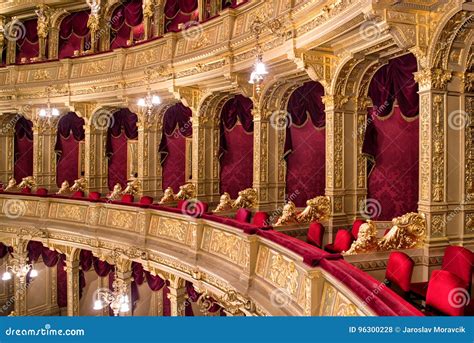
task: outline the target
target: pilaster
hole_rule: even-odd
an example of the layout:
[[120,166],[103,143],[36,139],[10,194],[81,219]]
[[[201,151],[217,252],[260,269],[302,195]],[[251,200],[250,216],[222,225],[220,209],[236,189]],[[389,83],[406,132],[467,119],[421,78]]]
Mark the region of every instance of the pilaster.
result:
[[41,118],[37,115],[33,122],[33,175],[36,181],[38,187],[43,187],[52,192],[58,188],[56,184],[56,171],[57,157],[55,152],[55,148],[57,131],[58,118]]
[[79,267],[80,263],[78,258],[77,258],[76,254],[67,255],[65,271],[66,270],[67,275],[67,316],[80,316],[79,300],[80,302],[79,295],[80,286],[79,283]]
[[169,288],[168,299],[170,300],[171,308],[171,316],[185,316],[185,308],[186,304],[185,303],[187,299],[187,294],[185,284],[185,280],[178,277],[174,275],[171,275]]
[[2,126],[0,128],[0,179],[3,183],[7,183],[9,179],[13,176],[14,170],[13,171],[14,163],[14,127],[18,116],[13,116],[2,122]]

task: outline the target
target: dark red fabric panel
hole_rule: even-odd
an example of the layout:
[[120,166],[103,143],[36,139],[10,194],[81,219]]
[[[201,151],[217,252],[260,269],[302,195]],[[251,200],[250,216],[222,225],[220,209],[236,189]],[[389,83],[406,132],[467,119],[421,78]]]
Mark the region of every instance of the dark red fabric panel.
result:
[[168,154],[162,166],[162,183],[163,189],[170,187],[172,187],[175,193],[179,191],[179,186],[184,184],[188,178],[185,174],[186,162],[186,139],[182,135],[176,134],[176,135],[167,137],[167,146]]
[[161,140],[159,148],[159,152],[161,156],[161,163],[163,164],[167,157],[169,153],[168,144],[168,139],[172,137],[176,138],[183,137],[190,138],[192,135],[192,123],[191,121],[192,113],[191,109],[185,106],[181,103],[177,103],[166,110],[163,117],[163,131]]
[[67,273],[65,270],[66,265],[65,260],[65,256],[61,255],[57,264],[57,301],[58,307],[67,307]]
[[78,177],[79,173],[79,146],[80,142],[75,139],[73,135],[71,135],[67,138],[60,136],[59,138],[63,150],[61,154],[57,163],[56,176],[56,182],[58,187],[60,187],[63,181],[67,180],[71,186]]
[[127,180],[127,136],[123,133],[117,137],[112,137],[111,139],[113,155],[109,158],[108,173],[108,186],[111,191],[118,182],[123,188],[126,184]]
[[253,183],[253,133],[247,133],[244,129],[242,125],[235,125],[233,129],[229,131],[224,129],[227,145],[227,152],[221,157],[220,164],[220,193],[228,192],[232,198],[236,198],[241,190],[252,187]]
[[80,253],[80,263],[81,269],[85,272],[89,271],[92,266],[93,260],[93,255],[91,251],[82,249]]
[[168,295],[170,291],[168,285],[169,287],[169,281],[166,281],[166,285],[163,289],[163,316],[171,316],[171,302],[169,298],[168,299]]
[[26,30],[20,29],[16,43],[16,63],[20,63],[22,58],[26,58],[28,60],[31,58],[38,57],[39,53],[39,41],[37,33],[37,18],[34,19],[27,20],[22,23],[25,29]]
[[111,48],[113,49],[127,46],[127,41],[133,38],[133,41],[137,41],[143,39],[144,35],[143,24],[142,0],[129,0],[124,2],[116,8],[112,15],[113,20],[111,22]]
[[43,249],[43,246],[41,242],[35,241],[29,241],[27,245],[28,258],[31,263],[33,263],[37,262],[42,253]]
[[62,58],[74,56],[74,50],[88,50],[90,47],[90,33],[87,24],[89,18],[90,10],[89,10],[72,13],[63,19],[60,25],[59,39],[58,46],[59,51],[58,56]]
[[165,4],[164,10],[165,16],[165,32],[175,31],[173,32],[179,31],[179,24],[183,23],[187,23],[191,21],[199,21],[198,8],[198,0],[167,0]]
[[16,148],[15,155],[16,157],[14,167],[14,176],[17,182],[17,183],[21,182],[22,178],[33,175],[33,141],[28,139],[26,136],[22,139],[16,139]]
[[287,197],[293,201],[296,206],[305,206],[307,200],[319,195],[324,195],[325,191],[325,129],[317,129],[309,119],[302,127],[290,126],[292,140],[293,150],[287,157],[287,170],[286,181]]
[[151,275],[151,273],[147,271],[144,272],[145,276],[148,285],[152,291],[158,291],[164,287],[166,282],[157,275],[155,276]]
[[377,133],[377,141],[375,153],[375,164],[368,178],[368,202],[374,199],[380,203],[374,216],[373,220],[390,220],[395,217],[402,215],[408,212],[416,212],[418,199],[419,135],[419,118],[409,122],[403,118],[398,107],[393,107],[393,114],[387,119],[381,120],[374,116],[373,125]]
[[94,269],[98,275],[98,276],[103,277],[107,276],[112,270],[112,266],[108,263],[106,261],[102,261],[99,259],[95,257],[93,257],[93,263]]

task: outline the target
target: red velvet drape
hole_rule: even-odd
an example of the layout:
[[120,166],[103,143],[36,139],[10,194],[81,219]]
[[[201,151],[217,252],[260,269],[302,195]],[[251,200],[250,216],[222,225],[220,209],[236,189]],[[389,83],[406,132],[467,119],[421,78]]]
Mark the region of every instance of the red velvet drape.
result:
[[179,191],[179,186],[184,184],[188,178],[185,174],[186,162],[186,138],[178,133],[177,134],[167,137],[167,142],[168,154],[163,164],[162,175],[162,182],[163,190],[171,186],[175,192]]
[[286,186],[288,199],[294,202],[296,206],[305,206],[307,200],[319,195],[324,195],[325,189],[325,128],[316,128],[310,120],[308,120],[302,127],[290,126],[292,141],[292,151],[287,158],[287,165]]
[[72,134],[68,138],[60,137],[61,143],[64,149],[57,163],[56,176],[56,182],[58,187],[60,187],[63,181],[67,180],[71,186],[78,177],[79,173],[79,142],[75,140]]
[[198,6],[198,0],[167,0],[165,4],[164,10],[165,14],[165,32],[173,31],[174,32],[179,31],[179,24],[184,24],[193,21],[199,21]]
[[399,107],[394,105],[392,116],[380,119],[374,115],[372,120],[377,132],[377,147],[375,157],[376,162],[368,178],[368,199],[376,199],[380,204],[380,209],[374,212],[374,220],[388,220],[406,213],[417,211],[418,192],[419,144],[419,117],[412,119],[403,118]]
[[15,124],[14,147],[14,176],[18,184],[24,177],[31,176],[33,173],[33,141],[32,122],[28,120],[21,116]]
[[225,129],[225,133],[227,148],[226,153],[221,157],[220,184],[220,193],[227,192],[234,198],[238,196],[238,192],[247,188],[252,187],[253,181],[253,133],[249,133],[244,130],[242,125],[236,124],[233,129],[229,131]]
[[37,18],[23,21],[24,31],[19,24],[19,32],[16,38],[18,38],[16,42],[16,63],[20,63],[22,58],[26,58],[28,60],[31,58],[38,57],[39,53],[39,41],[37,33]]
[[90,49],[90,31],[87,24],[89,18],[90,10],[86,10],[84,11],[76,12],[72,13],[63,19],[60,25],[59,34],[59,41],[58,45],[59,51],[59,58],[62,58],[74,56],[74,50],[83,51]]
[[142,0],[127,0],[116,8],[112,15],[111,26],[111,48],[113,49],[127,46],[127,41],[129,40],[138,41],[144,38],[144,33],[142,5]]

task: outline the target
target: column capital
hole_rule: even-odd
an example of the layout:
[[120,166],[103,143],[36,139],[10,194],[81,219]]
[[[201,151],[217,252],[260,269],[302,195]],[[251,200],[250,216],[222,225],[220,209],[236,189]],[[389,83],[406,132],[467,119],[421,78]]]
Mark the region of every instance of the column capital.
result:
[[418,82],[420,92],[431,90],[446,90],[448,82],[452,79],[452,71],[446,70],[439,68],[425,68],[415,73],[415,81]]

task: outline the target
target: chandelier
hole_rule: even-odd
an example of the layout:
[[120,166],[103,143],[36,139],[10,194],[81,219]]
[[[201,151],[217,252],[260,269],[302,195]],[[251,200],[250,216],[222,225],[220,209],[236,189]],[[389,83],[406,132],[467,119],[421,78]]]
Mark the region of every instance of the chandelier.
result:
[[143,98],[138,99],[137,104],[140,107],[148,109],[146,113],[150,115],[152,110],[155,105],[157,105],[161,104],[161,100],[159,96],[152,94],[151,93],[150,83],[151,73],[153,73],[149,70],[144,71],[146,75],[147,89],[147,95]]
[[31,278],[34,278],[38,276],[38,272],[31,263],[21,263],[19,259],[15,258],[11,258],[9,262],[10,262],[6,267],[6,271],[3,273],[2,278],[3,281],[7,281],[12,279],[12,273],[21,278],[27,277],[28,273]]
[[39,112],[39,116],[43,118],[49,118],[58,117],[60,114],[59,110],[56,108],[52,108],[50,102],[50,97],[51,89],[49,86],[46,90],[47,94],[47,107],[45,108],[41,108]]
[[130,311],[130,302],[128,294],[128,289],[126,283],[122,280],[115,278],[112,285],[112,292],[108,289],[99,289],[96,294],[96,299],[94,302],[93,310],[100,310],[107,306],[114,312],[114,316],[118,316],[122,311],[122,313]]

